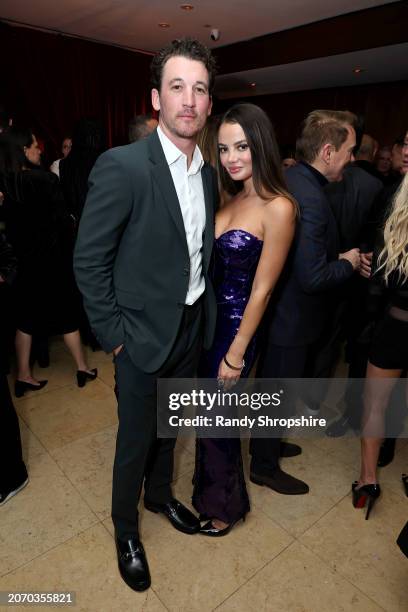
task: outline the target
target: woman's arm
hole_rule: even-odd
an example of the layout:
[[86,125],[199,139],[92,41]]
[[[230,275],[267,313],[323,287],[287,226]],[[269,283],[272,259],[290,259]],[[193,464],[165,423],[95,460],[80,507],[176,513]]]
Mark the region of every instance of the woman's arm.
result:
[[[293,203],[284,197],[278,197],[265,205],[265,211],[263,220],[264,242],[260,259],[258,264],[249,299],[238,331],[226,355],[226,359],[231,365],[238,366],[242,364],[246,349],[261,321],[273,290],[278,280],[286,260],[294,235],[296,223],[296,212]],[[219,368],[218,377],[224,379],[238,379],[240,372],[228,367],[222,359]]]

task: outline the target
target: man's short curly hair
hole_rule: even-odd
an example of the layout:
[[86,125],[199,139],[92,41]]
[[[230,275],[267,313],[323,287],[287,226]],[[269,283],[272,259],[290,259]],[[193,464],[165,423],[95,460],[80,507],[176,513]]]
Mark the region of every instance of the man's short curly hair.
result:
[[175,39],[168,45],[160,50],[154,57],[151,63],[151,86],[160,92],[162,81],[163,70],[166,63],[171,57],[180,56],[193,60],[202,62],[208,71],[209,79],[209,93],[211,94],[213,89],[216,72],[216,63],[210,49],[195,39],[189,38]]

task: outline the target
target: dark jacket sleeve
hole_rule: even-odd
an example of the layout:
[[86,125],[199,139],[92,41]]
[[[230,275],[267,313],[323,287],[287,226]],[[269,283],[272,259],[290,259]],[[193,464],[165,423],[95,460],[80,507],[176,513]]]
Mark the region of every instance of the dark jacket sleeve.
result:
[[295,270],[302,290],[312,294],[326,291],[338,286],[352,276],[353,270],[351,263],[346,260],[338,260],[328,261],[327,246],[328,220],[320,203],[313,199],[304,199],[302,204],[301,220],[299,224],[298,244],[295,259]]
[[132,192],[129,176],[116,158],[113,151],[108,151],[100,156],[89,177],[89,191],[80,223],[74,257],[74,269],[77,282],[84,299],[84,303],[92,328],[105,351],[109,352],[124,343],[125,335],[124,328],[113,285],[113,269],[117,251],[121,238],[132,208]]
[[13,253],[12,247],[8,244],[4,235],[1,231],[0,234],[0,274],[6,283],[11,284],[14,280],[16,275],[17,269],[17,259]]
[[386,305],[388,291],[384,279],[384,268],[379,269],[379,256],[384,246],[384,234],[382,229],[378,229],[374,249],[372,263],[372,270],[369,282],[366,305],[366,310],[368,317],[371,321],[379,319],[383,315]]

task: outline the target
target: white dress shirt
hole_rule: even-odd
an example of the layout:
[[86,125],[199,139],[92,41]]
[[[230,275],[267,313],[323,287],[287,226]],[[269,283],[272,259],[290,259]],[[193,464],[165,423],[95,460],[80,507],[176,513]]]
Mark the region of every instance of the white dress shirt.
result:
[[190,274],[188,290],[185,301],[186,305],[193,305],[205,290],[205,283],[202,271],[202,258],[203,236],[206,220],[205,203],[201,172],[204,161],[198,146],[196,146],[190,166],[187,170],[187,156],[175,146],[158,126],[157,132],[170,170],[182,213],[190,260]]

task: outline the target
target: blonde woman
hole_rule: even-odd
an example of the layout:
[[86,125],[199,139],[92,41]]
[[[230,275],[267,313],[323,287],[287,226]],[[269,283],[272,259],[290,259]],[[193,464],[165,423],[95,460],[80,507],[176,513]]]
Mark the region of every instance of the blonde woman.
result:
[[369,355],[364,393],[364,410],[362,426],[361,453],[361,471],[359,480],[353,484],[353,505],[357,508],[367,507],[366,520],[376,500],[380,495],[380,487],[377,481],[376,468],[380,447],[384,433],[384,413],[394,386],[408,366],[408,173],[404,179],[394,198],[390,214],[386,222],[381,242],[373,258],[374,266],[371,279],[369,307],[374,318],[379,312],[381,316],[376,323]]

